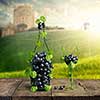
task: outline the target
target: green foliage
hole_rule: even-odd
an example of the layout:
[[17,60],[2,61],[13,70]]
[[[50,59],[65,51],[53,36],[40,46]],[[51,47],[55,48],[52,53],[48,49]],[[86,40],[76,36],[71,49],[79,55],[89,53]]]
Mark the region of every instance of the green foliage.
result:
[[49,85],[45,85],[44,89],[47,91],[50,91],[52,87]]
[[42,21],[39,19],[38,19],[36,20],[36,24],[38,24]]
[[53,58],[53,51],[51,50],[50,49],[47,53],[46,59],[49,61],[51,61]]
[[31,51],[30,53],[29,51],[29,56],[27,61],[28,65],[30,63],[32,59],[35,54],[35,53]]
[[28,67],[25,71],[26,76],[30,77],[30,75],[33,79],[34,78],[38,75],[37,74],[36,72],[31,70],[32,69]]
[[38,74],[34,71],[31,71],[30,76],[33,78],[35,78],[37,75]]
[[29,68],[26,68],[25,73],[27,77],[28,75],[28,78],[31,74],[31,68],[27,67]]
[[36,24],[39,24],[41,22],[46,22],[46,20],[45,16],[39,16],[41,17],[36,20]]
[[73,89],[73,65],[74,65],[72,61],[68,66],[68,77],[70,81],[70,84],[69,88],[72,89]]
[[38,88],[36,86],[32,86],[31,89],[32,92],[36,92]]
[[40,41],[41,40],[37,41],[36,45],[38,46],[36,47],[41,47],[42,46],[42,42]]
[[50,60],[54,57],[53,56],[52,54],[48,54],[46,57],[47,60],[50,61],[52,61]]
[[46,31],[42,31],[41,33],[41,37],[44,38],[46,38],[47,34],[47,32]]
[[44,22],[46,21],[46,20],[45,16],[40,16],[40,20]]

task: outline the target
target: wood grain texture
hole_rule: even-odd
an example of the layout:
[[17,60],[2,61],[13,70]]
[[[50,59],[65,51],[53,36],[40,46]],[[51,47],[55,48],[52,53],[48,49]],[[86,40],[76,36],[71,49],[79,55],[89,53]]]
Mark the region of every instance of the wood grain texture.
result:
[[77,80],[79,81],[79,85],[83,87],[89,96],[100,96],[100,80]]
[[73,90],[69,89],[69,83],[67,79],[57,79],[55,80],[56,79],[52,80],[52,86],[55,87],[53,86],[58,86],[59,87],[63,85],[64,85],[67,87],[63,90],[58,90],[60,89],[54,90],[54,89],[53,87],[52,89],[52,95],[53,97],[58,96],[88,96],[86,90],[85,92],[84,88],[79,85],[77,81],[74,81],[74,89]]
[[48,92],[40,91],[34,93],[30,91],[31,85],[30,86],[30,81],[26,81],[24,80],[17,89],[13,96],[12,95],[12,100],[51,100],[51,91]]
[[0,96],[12,96],[13,93],[21,81],[22,80],[14,79],[0,79]]
[[[30,91],[31,86],[30,84],[30,80],[28,79],[0,79],[0,100],[100,100],[100,80],[74,80],[74,90],[67,89],[67,88],[69,85],[68,79],[53,79],[51,80],[52,90],[48,92],[38,91],[34,93]],[[57,89],[56,91],[54,88],[54,86],[61,86],[64,85],[67,87],[62,90]]]
[[18,86],[18,84],[23,80],[17,79],[0,79],[0,100],[12,100],[12,95]]

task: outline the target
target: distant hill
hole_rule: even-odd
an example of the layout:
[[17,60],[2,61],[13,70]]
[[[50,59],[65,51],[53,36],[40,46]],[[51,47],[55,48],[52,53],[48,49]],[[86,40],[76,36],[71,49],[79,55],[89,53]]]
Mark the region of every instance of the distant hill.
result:
[[[29,53],[33,50],[34,46],[34,45],[36,42],[37,37],[38,33],[37,31],[29,31],[25,32],[17,33],[13,36],[10,36],[2,38],[0,38],[0,71],[7,71],[18,70],[22,70],[26,68],[28,66],[27,61],[29,57]],[[97,46],[100,44],[100,40],[96,40],[97,44],[96,45],[95,41],[91,43],[91,41],[89,42],[87,37],[87,33],[82,31],[73,31],[59,30],[56,30],[52,31],[48,31],[47,42],[49,46],[49,47],[53,49],[54,53],[53,63],[58,62],[56,63],[63,62],[59,59],[61,58],[63,54],[62,49],[64,46],[66,54],[68,54],[73,53],[79,57],[79,59],[91,56],[94,56],[100,54],[100,46]],[[45,50],[46,50],[44,46],[43,48],[40,48],[40,51]]]

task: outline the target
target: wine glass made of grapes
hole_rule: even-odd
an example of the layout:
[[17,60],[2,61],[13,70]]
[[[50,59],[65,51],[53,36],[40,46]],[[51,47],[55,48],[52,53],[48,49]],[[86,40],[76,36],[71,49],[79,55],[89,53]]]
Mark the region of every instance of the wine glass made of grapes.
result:
[[73,70],[75,66],[76,62],[77,64],[78,58],[78,57],[71,54],[67,56],[64,56],[64,60],[68,67],[68,77],[70,84],[69,82],[69,87],[67,88],[73,89],[74,88],[73,77]]

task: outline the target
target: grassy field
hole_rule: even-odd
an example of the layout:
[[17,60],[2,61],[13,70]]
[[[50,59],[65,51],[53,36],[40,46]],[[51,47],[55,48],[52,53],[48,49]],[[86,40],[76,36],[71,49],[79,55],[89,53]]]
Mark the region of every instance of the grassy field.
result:
[[[74,79],[100,79],[100,61],[99,63],[100,59],[100,56],[94,56],[96,57],[92,58],[91,57],[80,60],[79,61],[78,63],[73,70],[73,75]],[[54,66],[54,68],[52,72],[53,76],[53,78],[68,78],[68,72],[67,67],[65,63],[56,63],[52,66]],[[0,78],[28,78],[25,74],[25,70],[21,71],[8,72],[4,72],[0,73]]]
[[[100,39],[98,38],[91,37],[90,33],[89,33],[82,31],[73,31],[61,30],[57,30],[55,31],[48,31],[47,41],[49,46],[49,47],[53,49],[54,59],[53,57],[54,68],[53,72],[54,78],[63,78],[67,77],[67,69],[65,65],[60,59],[61,58],[63,54],[62,51],[62,47],[64,47],[66,51],[66,55],[67,54],[73,53],[73,54],[78,56],[79,57],[79,61],[74,70],[74,78],[91,78],[96,79],[100,78],[100,70],[99,72],[100,66]],[[23,32],[21,33],[16,33],[16,35],[14,36],[10,36],[2,38],[0,38],[0,77],[26,77],[23,70],[28,66],[27,61],[29,57],[29,53],[33,50],[35,42],[36,42],[37,34],[37,32]],[[40,52],[42,50],[45,50],[44,46],[43,48],[40,48]],[[65,71],[66,68],[66,73]],[[17,71],[19,72],[16,72]]]

